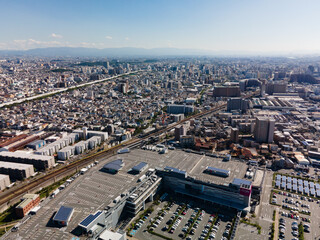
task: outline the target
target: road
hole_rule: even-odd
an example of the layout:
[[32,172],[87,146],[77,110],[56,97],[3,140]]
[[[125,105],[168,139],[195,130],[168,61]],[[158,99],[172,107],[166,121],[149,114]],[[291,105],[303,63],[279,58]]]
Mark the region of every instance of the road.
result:
[[89,86],[95,84],[103,82],[109,80],[114,79],[119,77],[124,76],[131,74],[134,74],[140,71],[134,71],[132,72],[126,73],[103,79],[97,80],[90,82],[85,83],[76,85],[77,86],[73,86],[61,89],[50,92],[37,95],[30,97],[25,98],[13,101],[0,104],[0,108],[7,106],[9,106],[13,104],[17,104],[43,97],[44,97],[60,93],[70,90],[75,89],[81,87]]

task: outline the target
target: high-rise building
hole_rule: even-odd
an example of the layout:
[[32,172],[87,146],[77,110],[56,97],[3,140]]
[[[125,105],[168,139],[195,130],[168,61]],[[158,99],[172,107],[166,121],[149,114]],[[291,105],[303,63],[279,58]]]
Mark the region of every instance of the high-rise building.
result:
[[249,105],[249,101],[247,99],[235,98],[229,98],[227,102],[227,111],[229,111],[229,112],[233,110],[239,110],[243,113],[245,113],[247,110]]
[[237,143],[239,140],[239,132],[238,128],[231,128],[230,140],[235,143]]
[[273,142],[273,138],[275,125],[275,121],[273,118],[265,117],[257,117],[256,120],[254,131],[254,136],[256,141],[260,143],[269,143]]
[[183,125],[180,125],[175,128],[175,140],[180,141],[180,137],[186,135],[187,133],[187,127],[184,123]]

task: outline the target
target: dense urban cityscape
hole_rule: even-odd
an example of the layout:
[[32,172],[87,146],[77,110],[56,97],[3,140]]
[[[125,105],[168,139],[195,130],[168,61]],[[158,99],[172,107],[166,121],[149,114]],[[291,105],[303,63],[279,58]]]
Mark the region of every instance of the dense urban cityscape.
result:
[[7,240],[252,240],[320,240],[320,32],[318,28],[320,2],[316,0],[305,2],[296,0],[226,1],[199,0],[151,1],[146,0],[90,1],[73,0],[65,1],[4,1],[0,1],[0,20],[3,24],[0,42],[0,239]]
[[[301,221],[303,234],[308,239],[316,238],[319,234],[316,229],[320,190],[318,167],[320,162],[318,113],[320,65],[318,57],[298,58],[270,57],[230,58],[189,57],[114,59],[42,59],[23,57],[5,57],[0,64],[2,89],[0,160],[3,220],[12,229],[4,234],[4,239],[45,239],[48,234],[54,239],[86,238],[95,239],[195,239],[261,239],[298,237],[300,226],[292,225],[292,229],[286,230],[285,223]],[[178,207],[173,217],[166,219],[176,206]],[[179,223],[187,219],[188,214],[190,219],[184,225]],[[34,181],[34,186],[27,188]]]

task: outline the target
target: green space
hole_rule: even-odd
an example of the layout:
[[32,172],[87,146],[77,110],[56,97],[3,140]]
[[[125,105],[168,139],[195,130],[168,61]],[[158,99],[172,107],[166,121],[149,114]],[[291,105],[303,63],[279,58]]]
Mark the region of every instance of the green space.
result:
[[0,228],[0,237],[2,237],[6,232],[11,231],[9,230],[13,227],[11,225],[10,227],[2,228]]
[[304,228],[302,223],[301,221],[298,227],[299,236],[299,240],[304,240]]
[[65,177],[62,179],[44,188],[43,188],[39,191],[36,193],[40,195],[40,199],[41,198],[49,197],[50,193],[56,189],[61,185],[65,183],[67,179],[71,177],[72,175]]
[[20,203],[17,203],[11,206],[6,210],[0,214],[0,225],[3,225],[11,223],[16,221],[19,220],[19,219],[16,214],[15,211],[15,207]]

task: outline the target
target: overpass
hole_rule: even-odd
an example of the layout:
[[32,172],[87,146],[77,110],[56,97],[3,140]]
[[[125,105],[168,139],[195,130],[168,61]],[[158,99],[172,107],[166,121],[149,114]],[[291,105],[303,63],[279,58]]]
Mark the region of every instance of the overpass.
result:
[[125,76],[127,75],[134,74],[141,71],[140,69],[139,71],[135,71],[122,74],[111,77],[93,81],[81,84],[78,84],[78,85],[65,88],[56,90],[51,92],[41,94],[30,97],[25,98],[13,101],[0,104],[0,108],[6,107],[15,104],[19,104],[28,101],[34,100],[36,99],[50,96],[64,92],[75,89],[88,86],[106,81],[118,78],[119,77]]

